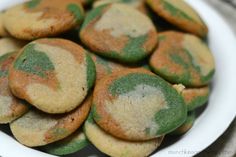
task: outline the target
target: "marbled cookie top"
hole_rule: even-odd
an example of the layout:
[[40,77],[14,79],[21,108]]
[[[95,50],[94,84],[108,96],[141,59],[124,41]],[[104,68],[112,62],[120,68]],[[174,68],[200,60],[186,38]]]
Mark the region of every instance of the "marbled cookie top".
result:
[[62,39],[55,39],[41,39],[31,42],[22,49],[13,65],[10,69],[9,76],[10,86],[13,93],[17,96],[29,102],[42,111],[50,113],[62,113],[71,111],[79,105],[83,101],[89,90],[93,85],[95,78],[95,67],[93,62],[89,55],[87,55],[84,49],[78,45],[70,41]]
[[42,37],[54,36],[66,31],[74,27],[82,21],[84,13],[83,9],[79,0],[49,0],[51,1],[45,0],[31,0],[31,1],[20,4],[8,9],[4,15],[4,25],[11,35],[15,37],[20,39],[31,40]]
[[152,139],[163,135],[171,131],[183,123],[186,117],[186,107],[182,98],[168,83],[159,77],[148,71],[143,69],[133,69],[131,70],[125,70],[111,74],[111,75],[100,80],[94,89],[93,102],[93,116],[96,122],[106,131],[114,136],[128,140],[135,140],[133,141]]
[[141,60],[145,58],[153,49],[156,45],[157,41],[156,42],[157,33],[155,28],[151,20],[145,15],[133,8],[124,4],[116,3],[108,5],[103,5],[94,9],[88,13],[83,24],[80,32],[80,36],[83,43],[95,52],[99,54],[122,62],[136,62]]
[[66,114],[62,114],[54,115],[45,113],[38,110],[34,108],[31,108],[30,111],[25,114],[21,117],[14,121],[10,124],[10,128],[15,138],[21,143],[27,146],[31,147],[42,146],[59,140],[63,139],[67,137],[77,130],[83,123],[87,116],[89,112],[92,100],[91,96],[88,96],[81,105],[74,110]]
[[172,83],[180,83],[186,86],[191,87],[196,87],[203,86],[209,83],[213,76],[215,69],[215,65],[213,56],[210,50],[204,42],[200,39],[194,35],[177,32],[171,31],[167,31],[159,34],[159,45],[152,55],[150,59],[150,65],[155,72],[167,80]]
[[146,0],[148,5],[152,8],[154,12],[155,12],[169,22],[183,30],[201,37],[206,37],[208,32],[208,29],[206,25],[197,12],[192,8],[183,0]]

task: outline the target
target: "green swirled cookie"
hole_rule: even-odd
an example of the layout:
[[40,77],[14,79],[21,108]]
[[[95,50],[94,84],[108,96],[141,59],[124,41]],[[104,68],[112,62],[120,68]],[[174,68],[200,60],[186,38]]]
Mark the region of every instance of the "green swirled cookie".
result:
[[21,117],[14,121],[10,124],[10,128],[15,138],[21,143],[27,146],[31,147],[42,146],[62,139],[70,135],[78,129],[82,124],[86,118],[89,112],[91,104],[91,96],[88,96],[82,104],[81,106],[70,112],[65,114],[54,115],[45,113],[40,111],[36,109],[32,109]]
[[83,9],[79,0],[49,0],[51,1],[45,0],[31,0],[29,1],[12,7],[5,12],[3,22],[5,27],[10,34],[15,37],[20,39],[29,40],[33,40],[33,39],[57,35],[73,28],[80,23],[83,19],[84,13]]
[[68,112],[80,105],[93,85],[95,78],[95,67],[93,61],[83,48],[78,45],[77,44],[67,40],[53,38],[49,39],[39,39],[28,44],[22,49],[9,71],[9,84],[13,94],[20,98],[25,100],[39,109],[48,113],[63,113]]
[[93,9],[88,13],[83,23],[80,33],[80,37],[83,43],[87,46],[93,51],[98,54],[122,62],[137,62],[143,59],[150,54],[155,47],[157,43],[157,32],[152,22],[148,17],[137,10],[131,7],[124,4],[116,3],[107,5],[103,5]]
[[42,148],[42,150],[50,154],[57,155],[65,155],[74,153],[82,149],[88,145],[89,144],[89,140],[88,142],[87,138],[83,132],[84,131],[78,130],[68,137],[66,138],[51,144],[47,145]]
[[9,36],[9,34],[6,30],[3,24],[3,14],[5,13],[1,12],[0,13],[0,37],[5,37]]
[[172,135],[180,135],[184,134],[189,131],[192,127],[195,121],[196,117],[195,113],[193,112],[189,112],[185,122],[179,127],[177,129],[170,133]]
[[139,10],[140,11],[144,13],[148,12],[147,11],[145,4],[145,0],[98,0],[93,3],[93,8],[103,5],[113,3],[122,3],[130,6],[134,8]]
[[129,70],[125,70],[114,73],[100,80],[98,84],[95,87],[93,97],[93,107],[92,105],[93,116],[98,125],[110,134],[114,136],[122,139],[136,141],[152,139],[166,134],[167,133],[172,131],[181,125],[185,120],[187,114],[186,106],[181,96],[171,85],[161,78],[154,74],[144,69],[133,69]]
[[0,41],[0,56],[1,56],[7,53],[20,50],[26,43],[27,42],[19,40],[12,38],[8,37],[6,38],[1,38]]
[[211,80],[215,71],[215,67],[214,58],[210,50],[204,42],[194,35],[177,32],[172,31],[168,31],[159,34],[159,45],[152,55],[150,59],[150,66],[152,67],[153,71],[167,80],[172,83],[180,83],[187,87],[197,87],[207,85]]
[[192,8],[183,0],[146,0],[147,3],[154,12],[166,20],[170,23],[178,27],[183,30],[201,37],[206,37],[208,32],[208,29],[206,25],[197,12]]
[[0,57],[0,124],[8,123],[16,119],[25,113],[28,109],[28,107],[25,102],[22,101],[13,96],[8,86],[8,71],[10,66],[14,60],[17,53],[8,53]]
[[89,117],[85,123],[84,129],[87,137],[90,141],[96,147],[102,152],[110,156],[119,157],[143,157],[147,156],[157,149],[161,143],[163,139],[163,136],[155,139],[141,142],[134,142],[122,140],[118,138],[114,137],[103,130],[95,123],[91,115]]

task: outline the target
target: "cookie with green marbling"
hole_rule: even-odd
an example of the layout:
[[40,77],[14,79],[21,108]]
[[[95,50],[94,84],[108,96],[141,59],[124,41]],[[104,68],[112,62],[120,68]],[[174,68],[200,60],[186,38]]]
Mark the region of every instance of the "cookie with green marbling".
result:
[[206,44],[200,39],[194,35],[177,32],[172,31],[168,31],[159,34],[159,45],[150,58],[149,62],[154,72],[161,76],[170,82],[178,84],[180,83],[187,87],[197,87],[207,85],[212,79],[215,69],[214,58],[210,50]]
[[5,37],[9,36],[9,34],[6,30],[3,24],[3,14],[5,13],[1,12],[0,13],[0,37]]
[[28,112],[21,117],[14,121],[10,124],[10,128],[15,138],[21,143],[27,146],[31,147],[42,146],[62,139],[70,135],[78,129],[82,124],[87,117],[88,114],[90,109],[91,103],[91,96],[89,96],[79,107],[69,113],[63,114],[54,115],[45,113],[33,108]]
[[127,141],[117,138],[109,134],[100,128],[94,121],[91,115],[89,117],[85,123],[84,127],[85,133],[87,137],[93,145],[97,148],[102,152],[110,156],[119,157],[142,157],[150,155],[150,154],[158,148],[161,143],[163,139],[163,136],[155,139],[141,142],[139,141],[135,142]]
[[147,9],[145,5],[145,0],[98,0],[93,3],[93,8],[103,5],[113,3],[122,3],[130,6],[134,8],[139,10],[140,11],[144,13],[147,13]]
[[184,134],[189,131],[192,127],[195,121],[196,117],[195,113],[193,112],[189,112],[185,122],[179,127],[177,129],[170,133],[172,135],[180,135]]
[[16,119],[22,115],[26,112],[27,112],[28,108],[27,104],[21,100],[20,100],[13,96],[9,88],[8,83],[8,71],[10,66],[14,60],[17,53],[15,52],[13,53],[8,53],[0,57],[0,124],[3,124],[8,123]]
[[6,37],[8,38],[1,38],[0,41],[0,56],[1,56],[7,53],[20,50],[26,43],[25,41],[17,40],[17,39]]
[[114,62],[111,61],[105,58],[104,58],[92,53],[88,54],[90,55],[96,67],[96,81],[98,81],[102,78],[108,75],[109,75],[114,72],[120,71],[124,69],[125,69],[129,68],[124,66],[124,65]]
[[74,153],[82,149],[88,145],[89,143],[85,135],[82,130],[77,130],[77,131],[73,133],[73,134],[66,138],[61,140],[54,143],[52,143],[43,147],[42,150],[46,152],[47,153],[54,155],[66,155]]
[[185,103],[187,106],[188,111],[190,111],[194,110],[199,107],[205,104],[208,100],[210,92],[209,86],[204,86],[206,87],[196,88],[187,88],[182,91],[182,93],[181,93],[184,99]]
[[110,134],[116,137],[127,140],[138,141],[151,139],[162,136],[172,131],[181,125],[185,120],[187,113],[187,109],[182,97],[178,93],[170,84],[158,76],[144,69],[131,69],[114,73],[100,80],[96,85],[94,90],[92,110],[94,118],[98,125]]
[[82,47],[75,43],[64,39],[50,38],[45,38],[34,41],[26,45],[20,52],[12,66],[10,67],[9,74],[9,85],[14,95],[29,102],[40,110],[49,113],[63,113],[68,112],[76,108],[82,102],[93,85],[95,80],[95,75],[96,75],[94,63],[90,57]]
[[121,62],[125,62],[130,63],[137,62],[143,59],[149,55],[155,47],[157,43],[157,32],[151,20],[145,15],[133,8],[124,4],[116,3],[107,5],[103,5],[93,9],[87,14],[81,28],[80,35],[81,41],[88,47],[93,51],[98,54]]
[[4,21],[3,19],[4,26],[11,35],[17,38],[27,40],[32,40],[38,38],[46,37],[50,36],[54,36],[67,31],[71,29],[80,24],[83,19],[84,11],[79,0],[49,0],[51,1],[45,0],[30,0],[30,1],[14,6],[5,11],[4,17]]
[[147,3],[154,12],[163,18],[170,23],[174,25],[187,32],[197,35],[201,37],[206,37],[208,32],[208,29],[206,25],[197,12],[192,8],[183,0],[146,0]]

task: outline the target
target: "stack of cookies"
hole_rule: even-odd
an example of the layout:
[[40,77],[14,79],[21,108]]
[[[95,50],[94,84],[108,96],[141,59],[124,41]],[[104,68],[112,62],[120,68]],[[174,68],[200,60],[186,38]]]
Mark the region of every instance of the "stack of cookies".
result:
[[148,156],[158,148],[166,135],[181,135],[187,132],[193,126],[195,118],[195,110],[205,104],[208,100],[210,91],[209,86],[215,70],[214,58],[206,42],[208,30],[206,25],[195,10],[193,10],[184,0],[99,0],[95,1],[89,0],[31,0],[7,9],[0,13],[0,71],[0,124],[9,124],[12,133],[19,142],[28,147],[34,147],[48,153],[56,155],[65,155],[77,152],[91,143],[102,152],[110,156],[119,157],[143,157]]

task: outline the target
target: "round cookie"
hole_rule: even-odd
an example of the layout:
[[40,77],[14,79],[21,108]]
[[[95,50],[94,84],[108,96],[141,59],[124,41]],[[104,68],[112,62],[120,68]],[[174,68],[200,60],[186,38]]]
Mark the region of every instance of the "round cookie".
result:
[[8,123],[16,119],[25,113],[28,109],[28,107],[25,102],[22,101],[18,99],[12,95],[8,86],[8,71],[10,66],[14,60],[17,53],[8,53],[0,57],[0,124],[3,124]]
[[0,12],[0,37],[5,37],[9,36],[9,34],[6,30],[3,24],[3,12]]
[[161,143],[163,139],[163,136],[152,140],[140,142],[134,142],[122,140],[114,137],[104,131],[93,121],[92,116],[89,116],[89,117],[85,123],[84,129],[87,137],[90,141],[96,147],[102,152],[110,156],[119,157],[142,157],[147,156],[157,149]]
[[189,131],[192,127],[195,121],[196,117],[195,113],[193,112],[189,112],[185,122],[178,128],[169,134],[174,135],[180,135],[184,134]]
[[42,146],[62,139],[70,135],[78,129],[82,124],[86,118],[90,109],[91,103],[91,96],[88,96],[82,104],[82,105],[77,108],[69,113],[65,114],[57,115],[53,115],[45,113],[35,109],[32,109],[21,117],[14,121],[10,124],[10,128],[15,138],[21,143],[27,146],[31,147]]
[[25,41],[21,41],[13,38],[1,38],[0,41],[0,56],[1,56],[7,53],[20,50],[26,43]]
[[134,8],[139,10],[140,11],[144,13],[147,13],[147,10],[145,4],[145,0],[98,0],[93,3],[93,8],[95,8],[102,5],[113,3],[122,3],[130,6]]
[[136,141],[152,139],[166,134],[172,131],[178,127],[184,122],[187,115],[186,105],[184,103],[183,99],[171,85],[161,78],[150,72],[144,69],[132,69],[130,70],[125,70],[114,73],[100,80],[95,87],[93,97],[93,104],[92,108],[93,116],[98,125],[106,131],[114,136],[122,139]]
[[84,11],[79,0],[49,0],[51,1],[45,0],[33,0],[14,6],[6,11],[4,15],[4,25],[8,32],[13,36],[20,39],[29,40],[33,40],[33,39],[57,35],[73,28],[80,23],[83,19]]
[[170,31],[159,34],[159,45],[150,58],[150,66],[152,67],[153,71],[167,80],[172,83],[176,83],[176,84],[180,83],[188,87],[196,87],[203,86],[209,83],[213,76],[215,68],[214,58],[211,52],[205,43],[197,37],[193,35],[178,32]]
[[77,131],[68,137],[66,138],[51,144],[47,145],[42,148],[42,150],[50,154],[55,155],[66,155],[74,153],[82,149],[88,145],[89,143],[85,135],[81,130],[77,130]]
[[103,5],[93,9],[87,15],[82,26],[80,33],[80,37],[83,43],[96,53],[121,62],[125,62],[130,63],[137,62],[143,59],[150,54],[155,47],[157,43],[157,33],[155,28],[151,20],[145,15],[133,8],[124,4],[116,3],[107,5]]
[[188,111],[192,111],[201,106],[205,104],[208,100],[210,91],[209,86],[204,86],[206,87],[196,88],[187,88],[183,90],[182,95],[184,99],[185,103],[187,106]]
[[188,5],[184,0],[147,0],[147,3],[154,12],[172,24],[178,27],[183,30],[201,37],[206,37],[208,32],[208,28],[204,22],[195,10]]
[[95,67],[93,61],[83,48],[76,44],[68,40],[52,38],[50,39],[45,38],[34,41],[28,44],[22,49],[9,71],[9,85],[14,95],[27,101],[42,111],[49,113],[63,113],[68,112],[80,105],[93,85],[95,78]]
[[109,75],[114,72],[120,71],[124,69],[126,69],[129,67],[126,67],[120,64],[110,61],[95,54],[91,53],[90,54],[90,55],[96,67],[96,82],[100,80],[102,78],[108,75]]

